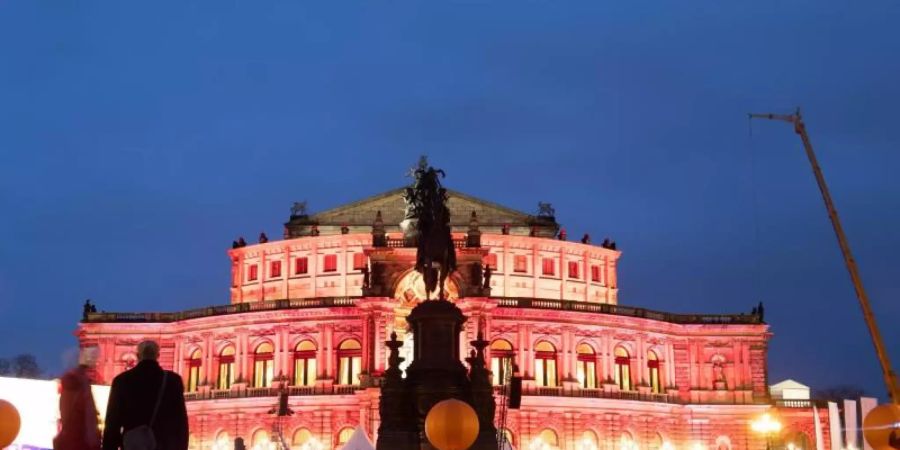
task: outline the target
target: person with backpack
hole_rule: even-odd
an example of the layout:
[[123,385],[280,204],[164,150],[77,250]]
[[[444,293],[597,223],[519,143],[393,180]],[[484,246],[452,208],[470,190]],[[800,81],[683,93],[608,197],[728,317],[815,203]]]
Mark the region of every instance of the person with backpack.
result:
[[102,450],[187,450],[189,433],[182,378],[174,372],[163,370],[157,361],[159,354],[159,345],[152,340],[139,343],[137,351],[139,362],[135,367],[120,374],[114,378],[108,401],[105,425],[102,442]]

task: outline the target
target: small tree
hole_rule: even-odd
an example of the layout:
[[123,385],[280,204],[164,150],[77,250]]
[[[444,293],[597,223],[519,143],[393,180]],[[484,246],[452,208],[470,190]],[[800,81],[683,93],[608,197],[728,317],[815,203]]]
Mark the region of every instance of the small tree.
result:
[[37,378],[41,376],[42,372],[41,368],[40,368],[34,355],[28,354],[20,354],[13,358],[12,369],[14,376],[24,378]]

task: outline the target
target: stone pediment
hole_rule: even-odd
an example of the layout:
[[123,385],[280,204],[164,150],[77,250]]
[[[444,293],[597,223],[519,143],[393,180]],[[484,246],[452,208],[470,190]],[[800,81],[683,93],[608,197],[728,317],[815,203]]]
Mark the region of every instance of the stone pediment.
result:
[[[404,219],[405,207],[403,196],[404,188],[399,188],[307,216],[293,217],[287,225],[291,229],[293,224],[309,226],[315,224],[323,234],[332,234],[327,232],[345,226],[353,230],[370,229],[375,219],[377,212],[381,211],[383,223],[388,232],[399,230],[399,223]],[[451,214],[451,223],[454,232],[465,232],[468,228],[472,212],[476,213],[480,227],[498,231],[505,225],[509,225],[516,235],[526,231],[534,224],[542,228],[558,228],[554,219],[549,217],[538,217],[488,201],[448,189],[448,204]]]

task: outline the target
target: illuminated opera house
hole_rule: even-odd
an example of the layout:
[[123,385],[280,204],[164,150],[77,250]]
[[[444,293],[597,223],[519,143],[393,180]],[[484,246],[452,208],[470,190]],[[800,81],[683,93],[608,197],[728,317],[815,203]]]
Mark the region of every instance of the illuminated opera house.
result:
[[[621,253],[613,243],[592,244],[588,238],[567,239],[548,204],[531,215],[454,191],[448,191],[453,239],[459,261],[474,262],[448,279],[448,296],[467,316],[460,344],[465,355],[479,332],[490,342],[487,352],[498,404],[496,424],[514,449],[762,449],[776,441],[800,449],[815,448],[814,409],[822,406],[810,400],[775,400],[770,397],[767,376],[767,350],[771,333],[760,312],[734,314],[679,314],[619,305],[617,275]],[[405,317],[425,296],[421,275],[414,270],[416,251],[403,237],[404,188],[311,215],[298,203],[285,226],[283,240],[260,239],[259,244],[236,243],[228,253],[232,268],[230,303],[174,312],[86,313],[77,333],[82,346],[99,345],[98,382],[108,384],[114,376],[135,364],[135,344],[148,337],[162,344],[160,363],[184,376],[193,450],[229,450],[235,437],[243,437],[250,450],[340,448],[359,427],[374,443],[379,423],[379,386],[388,361],[385,343],[393,331],[404,344],[400,351],[409,363],[413,351]],[[508,381],[514,370],[523,378],[521,409],[502,409]],[[751,424],[766,413],[778,419],[783,428],[768,435],[751,431]],[[272,410],[283,389],[294,412],[277,427]],[[827,423],[826,407],[816,412]]]

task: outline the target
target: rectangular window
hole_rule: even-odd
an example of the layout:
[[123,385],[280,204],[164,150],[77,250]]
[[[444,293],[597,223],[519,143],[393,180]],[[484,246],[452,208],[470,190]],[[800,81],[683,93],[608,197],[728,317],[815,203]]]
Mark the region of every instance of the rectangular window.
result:
[[316,376],[316,361],[314,356],[305,356],[295,358],[294,377],[294,386],[312,386],[315,384]]
[[527,257],[524,255],[514,255],[514,271],[520,273],[527,273]]
[[253,387],[269,387],[272,385],[272,381],[274,377],[274,370],[273,361],[270,359],[263,359],[259,360],[256,360],[254,364],[254,372]]
[[294,272],[295,275],[299,275],[308,273],[308,258],[304,257],[299,257],[295,259]]
[[548,387],[556,387],[557,385],[556,363],[555,359],[551,359],[535,358],[535,382],[537,386]]
[[484,263],[485,267],[489,267],[493,270],[497,270],[497,255],[495,254],[488,254],[485,258],[485,259]]
[[579,267],[578,262],[573,261],[569,261],[571,262],[568,262],[568,277],[574,279],[578,279],[579,277]]
[[542,274],[546,276],[555,276],[555,261],[551,258],[543,258],[542,263]]
[[364,269],[367,265],[366,256],[364,253],[353,253],[353,270],[360,270]]
[[325,255],[324,257],[323,272],[333,272],[337,271],[337,255],[332,254],[330,255]]
[[248,267],[248,281],[254,281],[258,279],[258,265],[254,264]]
[[281,277],[281,261],[273,261],[270,265],[270,278],[277,278]]
[[492,356],[491,360],[492,382],[494,386],[505,385],[512,374],[512,365],[513,367],[512,356],[505,355],[499,356]]
[[591,268],[591,280],[594,282],[601,282],[601,274],[600,267],[596,265],[592,265]]
[[361,356],[345,356],[339,358],[339,375],[338,384],[347,385],[355,385],[359,384],[359,379],[361,364]]
[[596,384],[596,365],[594,361],[584,360],[578,360],[577,363],[576,377],[580,385],[584,388],[592,389],[597,387]]
[[217,388],[221,390],[229,390],[234,382],[234,357],[222,357],[220,361],[217,384]]

